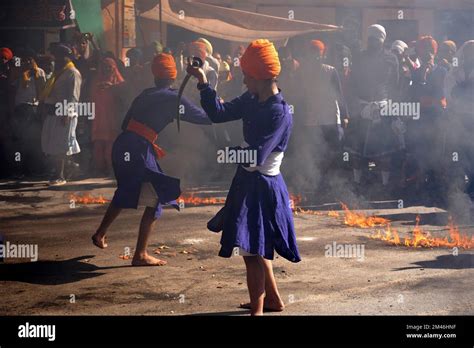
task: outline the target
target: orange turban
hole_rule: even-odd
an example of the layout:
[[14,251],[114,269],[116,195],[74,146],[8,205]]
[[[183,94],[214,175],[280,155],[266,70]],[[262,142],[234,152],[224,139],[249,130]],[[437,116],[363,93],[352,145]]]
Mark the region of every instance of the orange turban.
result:
[[430,36],[423,36],[417,41],[416,46],[416,52],[420,57],[424,53],[429,50],[435,54],[437,53],[438,45],[436,41]]
[[7,60],[8,61],[12,59],[13,58],[13,54],[11,50],[10,49],[6,47],[2,47],[1,49],[0,47],[0,57]]
[[164,53],[162,53],[155,56],[152,63],[151,68],[153,74],[155,78],[160,79],[176,79],[177,75],[177,70],[176,66],[175,61],[172,55]]
[[322,57],[325,51],[325,46],[324,42],[323,42],[319,40],[312,40],[311,42],[312,48],[318,50]]
[[190,55],[198,57],[204,62],[207,57],[208,53],[208,47],[204,42],[196,41],[189,44],[189,51]]
[[245,51],[240,60],[241,67],[244,73],[257,80],[264,80],[273,78],[279,75],[281,70],[281,67],[278,54],[272,42],[265,39],[260,39],[252,42],[250,44]]

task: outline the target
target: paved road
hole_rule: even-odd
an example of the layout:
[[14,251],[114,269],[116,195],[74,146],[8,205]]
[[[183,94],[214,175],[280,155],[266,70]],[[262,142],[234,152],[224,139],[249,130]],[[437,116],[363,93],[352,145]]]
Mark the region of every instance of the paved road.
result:
[[[0,186],[0,231],[9,242],[19,244],[38,244],[39,261],[9,260],[0,266],[0,314],[36,314],[40,315],[87,314],[175,315],[186,314],[248,314],[236,305],[247,298],[243,260],[238,255],[229,259],[218,258],[219,235],[205,230],[206,222],[220,206],[187,207],[182,211],[166,210],[151,239],[150,251],[158,249],[169,264],[159,268],[130,268],[130,261],[119,258],[129,247],[133,253],[141,211],[126,210],[110,229],[108,250],[99,250],[90,243],[90,237],[100,221],[106,205],[70,205],[69,194],[83,192],[111,197],[113,190],[113,182],[103,179],[79,181],[56,189],[46,189],[42,182],[18,185],[6,182]],[[411,249],[366,238],[371,230],[346,227],[339,218],[300,214],[294,217],[303,261],[295,265],[277,257],[274,263],[276,276],[287,307],[286,314],[396,315],[401,314],[474,314],[474,255],[472,251],[461,251],[455,257],[450,249]],[[414,207],[373,212],[391,217],[401,233],[412,231],[415,214],[421,214],[423,227],[444,234],[442,221],[447,213],[435,208]],[[327,247],[333,245],[364,245],[364,258],[327,257]]]

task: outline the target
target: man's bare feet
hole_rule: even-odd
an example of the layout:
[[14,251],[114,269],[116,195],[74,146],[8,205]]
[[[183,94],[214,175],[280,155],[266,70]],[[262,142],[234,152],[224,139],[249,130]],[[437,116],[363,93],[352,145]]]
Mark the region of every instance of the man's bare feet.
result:
[[163,266],[167,264],[167,261],[161,260],[147,254],[139,256],[140,255],[135,254],[132,261],[132,266]]
[[[264,312],[281,312],[284,310],[285,306],[283,302],[280,299],[276,300],[271,300],[266,298],[268,297],[265,297],[264,302]],[[241,303],[239,307],[245,309],[251,309],[251,304],[249,303]]]
[[100,234],[96,233],[91,237],[93,244],[99,248],[103,249],[107,248],[108,245],[106,241],[107,239],[107,237],[99,235]]

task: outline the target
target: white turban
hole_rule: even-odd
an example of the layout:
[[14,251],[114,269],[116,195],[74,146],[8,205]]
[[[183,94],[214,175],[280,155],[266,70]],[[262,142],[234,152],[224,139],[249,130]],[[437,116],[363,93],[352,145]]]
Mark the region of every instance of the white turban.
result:
[[209,56],[212,56],[213,52],[213,47],[211,43],[207,39],[200,37],[202,38],[198,38],[196,41],[204,43],[206,46],[206,50]]
[[386,32],[384,27],[378,24],[374,24],[368,27],[368,37],[372,37],[385,41],[386,37]]
[[392,43],[391,48],[392,51],[396,51],[401,55],[408,47],[408,46],[404,41],[400,40],[396,40]]

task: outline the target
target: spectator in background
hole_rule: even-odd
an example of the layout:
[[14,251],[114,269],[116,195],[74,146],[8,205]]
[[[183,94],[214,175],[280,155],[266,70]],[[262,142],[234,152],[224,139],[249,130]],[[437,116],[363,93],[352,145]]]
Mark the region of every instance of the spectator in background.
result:
[[408,61],[412,63],[412,71],[418,69],[420,66],[420,62],[417,55],[416,51],[416,47],[417,41],[415,40],[413,41],[411,41],[408,45],[408,49],[407,53]]
[[245,48],[240,44],[235,50],[233,56],[229,56],[225,59],[230,62],[229,64],[231,68],[232,79],[230,84],[230,88],[232,92],[232,95],[238,95],[244,92],[244,88],[243,81],[244,77],[240,65],[240,59],[245,51]]
[[354,57],[349,84],[349,96],[351,100],[351,121],[347,130],[345,145],[351,154],[351,164],[353,168],[354,181],[357,191],[361,192],[363,188],[362,181],[362,174],[367,170],[369,161],[374,161],[381,173],[382,184],[379,188],[380,194],[388,193],[387,187],[390,177],[392,156],[400,150],[399,136],[401,132],[394,117],[382,117],[381,110],[387,105],[388,101],[394,99],[397,91],[399,70],[397,58],[392,54],[385,52],[383,47],[386,36],[385,28],[377,23],[368,27],[368,36],[367,49]]
[[126,65],[127,74],[131,74],[133,70],[133,68],[138,67],[142,67],[143,65],[143,55],[142,51],[138,48],[131,48],[126,52],[126,56],[128,60],[128,62]]
[[233,61],[231,55],[229,55],[229,54],[225,56],[225,60],[224,61],[228,63],[229,67],[232,67],[233,65]]
[[[154,57],[163,52],[163,45],[158,41],[156,40],[147,46],[143,47],[142,52],[142,63],[143,69],[140,70],[138,75],[133,78],[134,80],[131,84],[136,88],[132,92],[132,101],[144,88],[151,88],[155,85],[152,77],[149,73],[151,70],[151,65]],[[126,77],[130,77],[129,75]]]
[[13,57],[13,53],[8,47],[1,47],[0,50],[0,160],[3,164],[1,174],[7,176],[11,174],[14,163],[14,158],[12,144],[12,140],[9,122],[11,108],[10,107],[11,91],[12,89],[10,85],[11,73],[12,69],[11,64]]
[[347,96],[347,86],[351,70],[352,58],[351,50],[348,47],[341,43],[336,43],[334,47],[334,66],[338,72],[340,77],[343,94]]
[[217,59],[213,56],[213,47],[211,43],[211,42],[204,38],[200,38],[195,41],[200,42],[201,42],[205,44],[207,56],[206,59],[209,63],[209,64],[217,73],[219,70],[220,61]]
[[122,96],[124,99],[124,106],[129,107],[136,96],[142,92],[145,88],[149,88],[153,84],[153,80],[149,73],[150,69],[149,65],[144,66],[144,59],[142,50],[138,48],[132,48],[126,52],[126,56],[128,59],[128,66],[126,66],[124,78],[126,82],[126,87]]
[[143,55],[142,60],[142,64],[144,68],[144,72],[141,77],[146,85],[144,88],[149,88],[153,86],[153,79],[150,79],[148,75],[151,68],[151,64],[155,56],[163,52],[163,45],[159,41],[155,40],[150,44],[142,48]]
[[[439,164],[445,144],[445,133],[442,124],[443,122],[442,117],[446,108],[447,104],[444,87],[444,83],[447,71],[446,68],[435,63],[434,59],[437,53],[438,45],[436,41],[430,36],[423,36],[416,42],[416,50],[417,56],[420,62],[420,67],[413,72],[412,77],[412,84],[410,94],[415,102],[420,103],[420,117],[407,131],[407,147],[414,152],[418,166],[417,181],[417,188],[424,184],[433,185],[439,177]],[[439,182],[435,186],[440,187]]]
[[450,126],[446,128],[448,132],[451,145],[451,153],[457,152],[464,172],[468,178],[468,182],[467,193],[474,199],[474,117],[473,113],[474,107],[474,40],[470,40],[463,44],[456,54],[458,64],[451,69],[447,74],[445,82],[447,102]]
[[112,172],[111,151],[113,142],[120,132],[120,126],[122,122],[121,114],[122,110],[120,98],[118,95],[119,91],[117,87],[125,82],[118,68],[116,62],[111,58],[104,58],[99,67],[99,72],[97,80],[93,86],[93,101],[95,104],[95,116],[92,122],[91,139],[93,146],[93,163],[96,174],[103,175],[108,175]]
[[[232,95],[230,89],[230,81],[232,80],[231,69],[229,65],[226,61],[221,61],[219,67],[218,81],[219,87],[219,94],[224,100],[228,100]],[[217,54],[218,57],[220,57],[220,54]]]
[[55,70],[52,78],[48,80],[40,97],[40,102],[44,102],[45,119],[43,125],[41,140],[43,152],[56,160],[56,170],[54,176],[50,182],[50,185],[55,186],[64,185],[66,182],[65,170],[66,158],[80,152],[79,144],[76,138],[76,130],[78,119],[77,109],[58,110],[56,105],[67,103],[75,103],[79,102],[81,90],[81,77],[80,73],[76,68],[72,60],[73,56],[73,52],[71,48],[63,44],[52,46],[52,53],[55,58]]
[[[411,99],[410,93],[413,65],[408,55],[409,46],[404,41],[396,40],[391,44],[391,52],[397,57],[399,69],[399,80],[397,89],[394,95],[394,100],[398,102],[409,102]],[[413,160],[411,153],[407,153],[405,139],[406,128],[411,128],[413,123],[418,121],[412,118],[406,117],[402,120],[401,118],[399,121],[400,131],[401,129],[404,135],[399,137],[401,152],[395,158],[398,162],[395,168],[400,168],[399,175],[399,184],[403,189],[406,185],[407,181],[407,169],[409,165]]]
[[122,76],[125,74],[125,64],[121,61],[123,60],[118,59],[112,51],[106,51],[101,58],[102,58],[102,59],[99,63],[99,66],[103,63],[103,58],[110,58],[113,59],[116,65],[118,70]]
[[212,67],[208,60],[209,54],[209,48],[207,44],[201,41],[195,41],[190,43],[188,49],[190,55],[198,57],[202,60],[204,64],[202,68],[204,71],[210,85],[213,89],[217,89],[218,81],[218,74],[216,70]]
[[[223,62],[221,54],[218,52],[214,52],[213,54],[213,58],[215,58],[218,64],[218,69],[217,71],[219,75],[220,71],[224,71],[221,68],[221,66]],[[220,77],[219,80],[220,82]]]
[[174,58],[176,62],[177,68],[177,74],[178,72],[177,80],[181,80],[186,74],[185,70],[186,66],[186,64],[184,54],[186,49],[186,45],[184,42],[180,41],[177,45],[176,50],[174,53]]
[[410,64],[411,64],[408,60],[409,58],[407,54],[408,52],[408,45],[403,41],[399,40],[395,40],[391,46],[391,52],[397,57],[399,65],[399,80],[397,96],[396,100],[402,100],[406,101],[408,97],[409,89],[411,82],[411,71]]
[[54,71],[54,57],[50,55],[46,54],[43,55],[39,54],[36,57],[36,61],[38,65],[45,73],[46,80],[50,79]]
[[439,47],[438,53],[436,57],[436,61],[438,65],[443,67],[448,71],[452,68],[453,64],[453,59],[455,56],[457,47],[456,46],[455,42],[454,42],[450,40],[445,40],[447,41],[443,41]]
[[281,72],[278,78],[279,85],[281,88],[285,96],[285,100],[290,104],[294,105],[295,100],[294,99],[296,93],[298,89],[298,82],[296,76],[297,71],[300,65],[298,61],[294,59],[291,52],[289,48],[285,46],[283,46],[278,49],[278,53],[281,64]]
[[39,96],[44,88],[46,81],[46,76],[44,70],[39,68],[35,60],[35,54],[32,50],[26,49],[19,54],[20,62],[20,74],[19,78],[12,82],[15,89],[15,105],[14,112],[11,118],[11,124],[16,147],[21,156],[21,160],[17,162],[18,166],[18,174],[23,175],[38,175],[44,168],[43,154],[41,152],[41,134],[42,122],[38,112]]
[[360,20],[353,16],[349,16],[344,19],[342,24],[343,28],[342,35],[342,40],[345,46],[349,48],[353,57],[355,58],[362,52],[363,48],[362,42],[360,38],[361,26]]
[[152,60],[157,55],[163,53],[163,46],[160,42],[155,40],[155,41],[152,42],[151,46],[153,55]]
[[[297,151],[295,155],[305,162],[300,163],[299,167],[309,167],[313,173],[308,173],[315,180],[311,184],[321,192],[329,187],[325,183],[324,179],[330,170],[338,168],[336,160],[342,148],[342,142],[344,133],[343,124],[348,117],[347,107],[343,95],[339,75],[334,67],[323,63],[325,59],[326,46],[321,40],[313,40],[308,43],[307,53],[301,60],[301,64],[296,74],[296,80],[298,84],[292,87],[297,90],[294,95],[296,99],[295,104],[295,132],[298,136],[294,139]],[[303,151],[308,152],[301,156]],[[316,155],[325,153],[324,156]],[[311,160],[312,164],[306,163]]]
[[[94,49],[93,38],[92,34],[76,32],[72,44],[72,48],[74,55],[73,62],[80,73],[81,77],[81,83],[80,102],[91,103],[93,98],[92,91],[92,86],[96,78],[98,65],[100,60],[101,54],[99,50]],[[91,131],[91,121],[86,117],[77,118],[76,132],[78,141],[81,145],[81,151],[76,157],[84,173],[89,172],[92,156]],[[78,169],[78,164],[69,161],[70,165],[74,166]]]
[[[143,64],[146,65],[150,65],[153,60],[155,56],[163,52],[163,46],[160,42],[155,40],[152,43],[147,46],[143,48]],[[146,71],[149,72],[149,70]]]
[[91,82],[94,80],[99,58],[99,52],[92,50],[91,43],[92,38],[90,35],[77,32],[74,37],[71,49],[73,52],[73,62],[78,71],[80,72],[82,81],[81,100],[86,101],[91,101]]

